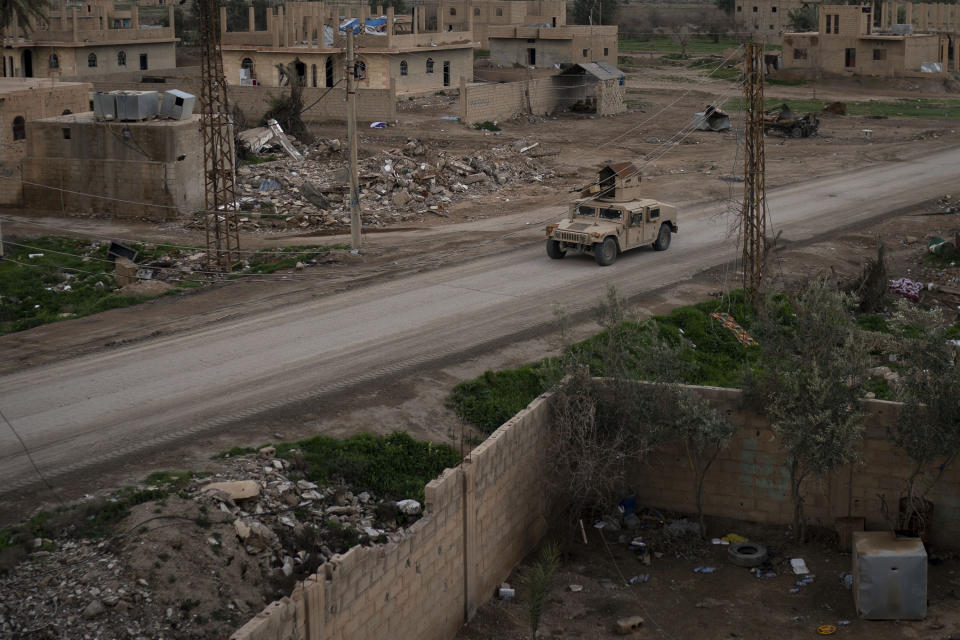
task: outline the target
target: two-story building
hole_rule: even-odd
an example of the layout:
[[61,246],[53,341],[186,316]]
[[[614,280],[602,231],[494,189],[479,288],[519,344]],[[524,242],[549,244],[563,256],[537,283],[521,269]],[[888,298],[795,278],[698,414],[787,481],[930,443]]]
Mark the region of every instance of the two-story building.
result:
[[783,33],[782,64],[784,70],[803,70],[820,74],[878,76],[885,77],[935,77],[945,75],[949,65],[947,36],[939,34],[913,33],[908,29],[881,29],[874,26],[873,8],[871,4],[858,5],[820,5],[818,32],[798,33]]
[[56,77],[73,80],[93,80],[110,73],[174,68],[176,64],[176,40],[173,24],[173,6],[169,6],[169,27],[140,25],[138,5],[134,4],[120,10],[109,0],[89,0],[82,4],[71,4],[64,0],[54,0],[49,10],[47,22],[31,20],[29,29],[7,28],[3,34],[2,73],[3,77]]

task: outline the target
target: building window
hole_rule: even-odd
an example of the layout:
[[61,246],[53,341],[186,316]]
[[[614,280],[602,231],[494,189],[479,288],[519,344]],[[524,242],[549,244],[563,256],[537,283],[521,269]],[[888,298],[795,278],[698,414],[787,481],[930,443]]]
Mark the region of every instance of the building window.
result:
[[90,53],[88,56],[88,67],[93,68],[97,67],[97,57],[95,53]]
[[582,57],[586,58],[588,55],[588,49],[583,49],[582,52]]
[[434,73],[434,62],[432,58],[428,58],[426,61],[426,74],[430,74]]
[[449,11],[449,15],[452,16],[456,16],[456,10],[454,7],[450,7]]
[[366,79],[366,66],[364,61],[360,60],[355,62],[354,71],[354,75],[355,79],[360,80]]
[[772,5],[771,10],[772,13],[776,13],[777,11],[777,7]]
[[742,6],[737,6],[736,8],[737,12],[742,12]]
[[148,70],[148,54],[140,54],[139,59],[139,66],[140,70]]
[[400,75],[403,76],[407,76],[408,74],[408,64],[406,60],[401,60],[400,65]]
[[885,49],[873,49],[873,61],[882,61],[887,59],[887,53]]
[[774,25],[772,24],[770,24],[769,27],[770,30],[773,30],[774,29]]
[[480,16],[480,9],[478,8],[474,8],[474,11],[473,15],[476,16]]
[[117,62],[118,66],[126,66],[126,53],[123,51],[119,51],[117,54]]
[[13,135],[13,140],[21,140],[25,139],[26,135],[25,130],[25,119],[21,116],[16,116],[13,121],[12,125]]
[[72,111],[69,109],[64,109],[61,115],[68,115],[72,114]]
[[62,128],[62,135],[63,139],[68,140],[72,139],[71,138],[71,129],[69,128]]
[[604,57],[606,57],[609,55],[607,47],[604,47],[603,52]]
[[807,48],[793,48],[793,60],[808,60],[808,52]]
[[[839,14],[827,14],[826,17],[826,27],[825,34],[839,34]],[[832,28],[830,27],[832,22]]]
[[59,59],[57,54],[54,53],[49,55],[49,69],[59,69]]
[[497,7],[496,10],[496,16],[502,16],[503,14],[503,10],[501,7]]
[[845,67],[852,68],[856,66],[856,48],[845,48]]
[[758,12],[758,8],[757,6],[753,6],[752,10],[755,14],[756,13]]
[[317,88],[318,86],[318,74],[317,65],[311,65],[312,87]]

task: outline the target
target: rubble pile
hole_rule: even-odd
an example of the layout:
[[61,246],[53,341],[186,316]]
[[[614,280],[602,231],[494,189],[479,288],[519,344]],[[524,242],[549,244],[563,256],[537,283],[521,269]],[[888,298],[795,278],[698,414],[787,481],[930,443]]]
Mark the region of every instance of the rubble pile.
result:
[[[467,156],[432,150],[420,140],[410,139],[401,147],[376,153],[359,161],[360,203],[364,226],[378,226],[421,218],[428,214],[446,217],[449,206],[458,201],[494,192],[505,186],[520,183],[543,182],[555,176],[537,158],[555,154],[545,150],[538,144],[519,141],[511,145],[501,145]],[[278,159],[239,167],[237,173],[241,230],[270,229],[343,228],[349,226],[349,203],[347,167],[341,142],[335,139],[303,145],[287,137],[304,157],[303,162],[290,158],[277,146],[273,152],[269,142],[261,147],[261,153],[269,153]],[[198,228],[204,224],[201,217],[193,223]]]
[[[323,562],[355,545],[403,540],[403,527],[418,518],[422,507],[416,500],[384,501],[367,491],[355,493],[345,486],[319,486],[298,477],[298,462],[276,459],[274,447],[265,447],[258,455],[227,458],[225,470],[211,476],[191,478],[185,487],[140,504],[102,540],[70,537],[66,528],[62,536],[27,540],[28,556],[19,545],[5,549],[0,574],[0,636],[75,639],[225,638],[273,599],[287,595],[295,582],[315,572]],[[146,486],[138,491],[157,492],[160,486]],[[102,501],[108,506],[115,497]]]

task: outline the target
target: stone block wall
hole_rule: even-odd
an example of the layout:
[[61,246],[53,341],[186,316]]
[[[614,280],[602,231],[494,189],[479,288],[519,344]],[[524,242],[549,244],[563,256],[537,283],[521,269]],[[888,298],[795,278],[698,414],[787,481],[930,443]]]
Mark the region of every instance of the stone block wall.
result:
[[558,91],[552,77],[547,77],[515,82],[470,85],[461,88],[460,107],[461,121],[469,125],[479,122],[503,120],[511,117],[515,114],[526,114],[541,115],[552,113],[564,104],[562,92]]
[[369,548],[358,547],[322,566],[316,575],[297,585],[289,597],[273,603],[231,636],[236,640],[317,640],[357,638],[389,638],[393,640],[444,640],[453,637],[478,607],[492,597],[495,587],[509,575],[515,565],[535,547],[546,530],[537,454],[548,407],[542,396],[495,432],[455,469],[449,469],[426,486],[425,516],[413,525],[402,541]]

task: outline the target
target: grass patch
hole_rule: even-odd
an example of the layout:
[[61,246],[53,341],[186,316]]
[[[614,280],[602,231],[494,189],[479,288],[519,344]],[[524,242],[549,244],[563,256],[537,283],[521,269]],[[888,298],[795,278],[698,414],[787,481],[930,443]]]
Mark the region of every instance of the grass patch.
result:
[[[298,262],[307,263],[332,250],[347,250],[350,246],[339,244],[335,245],[311,246],[262,249],[251,255],[244,273],[267,274],[280,270],[294,268]],[[233,274],[232,278],[239,277],[239,274]]]
[[[108,244],[81,239],[49,236],[19,239],[5,243],[6,260],[0,261],[0,335],[15,332],[66,319],[85,316],[112,309],[136,304],[156,296],[140,296],[122,295],[114,291],[113,266],[107,256]],[[150,262],[169,252],[152,245],[128,242],[129,247],[138,250],[138,262]],[[180,287],[185,283],[171,283]]]
[[[619,51],[651,51],[672,54],[681,54],[682,48],[679,43],[670,36],[657,36],[644,39],[622,38],[619,42]],[[715,42],[713,37],[708,35],[694,35],[689,38],[686,48],[686,54],[691,55],[720,53],[728,49],[740,46],[739,42],[730,38],[720,38]]]
[[256,453],[259,450],[249,447],[243,447],[235,446],[229,449],[213,456],[212,459],[220,459],[233,457]]
[[490,51],[482,49],[474,49],[474,57],[479,58],[484,57],[482,58],[490,57]]
[[[960,99],[905,98],[890,101],[846,102],[848,116],[895,117],[912,117],[938,119],[960,119]],[[771,97],[765,101],[765,109],[774,109],[786,102],[795,113],[802,114],[821,111],[829,101],[815,100],[789,100]],[[744,105],[742,97],[728,101],[729,110],[742,110]]]
[[396,432],[386,436],[359,434],[346,439],[318,436],[297,442],[276,444],[277,456],[290,459],[295,449],[299,451],[307,468],[306,477],[319,484],[331,484],[339,481],[357,490],[369,490],[386,499],[400,499],[413,498],[423,502],[424,486],[447,468],[456,466],[460,461],[459,453],[450,446],[417,441],[404,432]]
[[[751,312],[744,302],[742,294],[738,291],[722,300],[711,300],[675,309],[666,315],[654,316],[641,323],[625,322],[611,330],[617,332],[616,340],[627,345],[622,356],[627,376],[637,379],[647,378],[650,367],[643,348],[655,332],[662,339],[676,343],[686,339],[689,345],[682,354],[687,367],[682,382],[690,384],[730,387],[739,386],[742,370],[756,360],[757,352],[740,344],[731,332],[709,317],[711,313],[718,311],[728,312],[749,332]],[[517,369],[489,371],[474,379],[456,384],[446,404],[463,419],[487,433],[491,433],[547,389],[549,381],[556,378],[557,359],[548,359]],[[598,376],[608,375],[600,356],[609,334],[605,330],[569,347],[577,361],[588,365],[592,374]]]
[[721,67],[711,72],[707,77],[725,80],[735,81],[739,80],[742,74],[739,68],[735,67]]
[[125,486],[106,499],[95,499],[80,503],[61,506],[51,510],[40,511],[24,523],[0,530],[0,551],[18,545],[26,546],[36,538],[52,538],[65,537],[75,539],[87,538],[98,539],[112,535],[116,524],[126,518],[133,507],[147,502],[162,500],[172,494],[185,489],[192,479],[206,476],[206,473],[183,472],[155,472],[144,478],[143,487]]
[[475,129],[479,130],[483,130],[496,132],[497,131],[501,131],[501,129],[495,122],[489,121],[482,122],[478,122],[473,125]]

